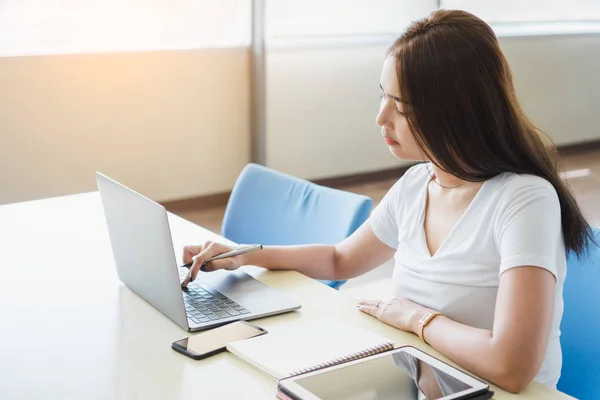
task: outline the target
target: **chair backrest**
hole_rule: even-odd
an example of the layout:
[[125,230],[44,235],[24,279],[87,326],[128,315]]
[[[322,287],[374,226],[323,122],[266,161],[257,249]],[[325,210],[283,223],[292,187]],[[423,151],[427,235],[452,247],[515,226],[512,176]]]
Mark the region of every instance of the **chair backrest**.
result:
[[[321,244],[334,244],[344,239],[354,232],[369,216],[372,203],[371,199],[365,196],[321,186],[256,164],[248,164],[241,173],[233,189],[227,205],[222,227],[222,235],[237,243],[256,243],[266,245],[295,245],[316,243]],[[345,281],[321,281],[331,287],[338,288]]]
[[[563,355],[563,363],[561,375],[557,388],[562,391],[577,398],[586,399],[600,399],[600,247],[593,246],[586,257],[581,260],[571,253],[567,260],[567,274],[564,286],[564,312],[561,324],[561,343]],[[596,242],[600,244],[600,230],[593,229]]]

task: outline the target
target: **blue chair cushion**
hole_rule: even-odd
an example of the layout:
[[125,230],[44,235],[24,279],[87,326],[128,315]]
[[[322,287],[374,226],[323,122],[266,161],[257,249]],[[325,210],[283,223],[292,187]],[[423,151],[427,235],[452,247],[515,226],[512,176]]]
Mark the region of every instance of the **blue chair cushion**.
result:
[[[563,355],[563,363],[561,375],[557,388],[562,391],[577,398],[600,399],[600,247],[592,246],[589,250],[587,256],[580,260],[573,254],[569,254],[567,261],[567,274],[563,290],[564,312],[561,324],[561,343]],[[600,230],[594,229],[595,241],[600,244]]]
[[[232,191],[226,210],[222,227],[222,235],[237,243],[256,243],[266,245],[295,245],[319,243],[324,244],[334,244],[340,242],[354,232],[369,217],[372,201],[368,197],[326,187],[255,164],[248,164],[241,173]],[[332,287],[339,288],[345,281],[322,281]]]

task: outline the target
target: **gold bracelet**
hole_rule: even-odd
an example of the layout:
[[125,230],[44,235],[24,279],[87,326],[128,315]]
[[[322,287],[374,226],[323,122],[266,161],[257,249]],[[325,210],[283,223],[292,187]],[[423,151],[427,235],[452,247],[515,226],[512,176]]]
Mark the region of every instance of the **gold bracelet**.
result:
[[426,313],[419,321],[417,333],[420,339],[425,342],[425,340],[423,334],[424,329],[433,319],[439,315],[443,315],[439,312],[435,311],[431,311],[427,313]]

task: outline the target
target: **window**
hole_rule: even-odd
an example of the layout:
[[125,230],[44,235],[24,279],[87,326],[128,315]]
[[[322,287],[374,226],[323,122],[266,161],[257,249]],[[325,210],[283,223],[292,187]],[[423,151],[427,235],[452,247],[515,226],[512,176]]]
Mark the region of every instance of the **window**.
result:
[[[244,47],[250,45],[251,29],[251,0],[0,0],[0,56],[12,56],[23,55],[188,49],[210,47]],[[266,39],[307,38],[317,37],[334,39],[343,37],[398,34],[413,20],[425,16],[438,6],[438,0],[263,0],[265,4],[265,27]],[[600,0],[501,0],[491,1],[469,0],[440,0],[441,8],[455,8],[470,11],[491,23],[508,22],[600,21]]]
[[473,13],[491,24],[506,22],[551,22],[574,21],[600,21],[600,0],[530,0],[526,1],[520,0],[502,0],[492,1],[470,0],[442,0],[440,6],[446,9],[462,9]]
[[208,47],[227,47],[248,46],[250,42],[251,10],[251,0],[0,0],[0,56],[38,54],[109,52],[182,49]]

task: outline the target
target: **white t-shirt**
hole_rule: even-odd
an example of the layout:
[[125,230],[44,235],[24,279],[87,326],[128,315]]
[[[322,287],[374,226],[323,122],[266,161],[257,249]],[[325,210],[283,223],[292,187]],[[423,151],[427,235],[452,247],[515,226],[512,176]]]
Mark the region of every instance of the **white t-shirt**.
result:
[[563,312],[563,285],[566,273],[566,258],[561,226],[560,206],[556,192],[552,185],[541,177],[504,173],[484,182],[464,214],[444,240],[436,253],[430,257],[424,233],[424,220],[427,189],[430,179],[429,162],[411,167],[390,190],[372,213],[370,221],[374,234],[382,242],[396,250],[393,278],[394,296],[406,298],[442,313],[455,321],[482,329],[492,330],[500,274],[511,268],[521,266],[536,266],[549,270],[556,277],[554,315],[545,359],[536,380],[554,388],[559,380],[562,361],[560,342],[560,324]]

